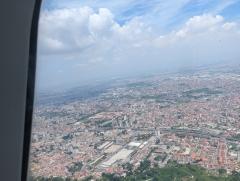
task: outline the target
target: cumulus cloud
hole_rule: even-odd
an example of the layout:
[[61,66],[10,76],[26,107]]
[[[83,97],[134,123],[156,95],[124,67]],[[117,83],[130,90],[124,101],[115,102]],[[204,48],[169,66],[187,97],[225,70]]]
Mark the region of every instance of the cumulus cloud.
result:
[[[240,53],[238,49],[240,40],[239,24],[235,22],[226,22],[223,16],[217,15],[205,14],[198,16],[194,16],[185,22],[179,29],[170,31],[169,33],[162,34],[151,23],[151,27],[142,17],[135,17],[123,24],[119,24],[115,19],[114,15],[109,9],[101,8],[96,11],[88,7],[79,7],[81,8],[60,9],[48,11],[46,10],[41,14],[39,34],[39,49],[40,55],[45,57],[46,60],[55,59],[67,61],[74,61],[73,66],[76,65],[74,71],[81,67],[87,70],[85,73],[91,74],[91,70],[96,73],[111,77],[114,73],[125,74],[132,72],[149,70],[158,67],[162,68],[187,66],[210,63],[221,61],[236,60],[240,58]],[[73,76],[81,75],[76,72]],[[81,70],[82,76],[85,70]],[[106,69],[109,70],[107,75]]]
[[177,35],[183,36],[188,34],[191,33],[202,33],[210,30],[214,30],[215,28],[219,28],[218,25],[223,23],[224,20],[222,16],[216,15],[218,16],[207,15],[205,14],[201,16],[195,16],[191,18],[188,20],[183,28],[177,32]]
[[[121,26],[114,20],[114,16],[107,8],[100,8],[96,13],[90,7],[82,7],[77,9],[62,9],[43,12],[40,21],[40,51],[43,53],[71,53],[74,51],[80,51],[92,46],[99,44],[102,44],[102,41],[109,42],[107,43],[113,45],[119,42],[126,46],[132,45],[134,48],[142,45],[151,46],[150,43],[159,40],[160,44],[168,44],[171,40],[179,38],[187,38],[190,36],[196,36],[200,34],[211,35],[211,32],[223,33],[224,35],[234,33],[239,36],[238,28],[238,24],[234,22],[225,22],[223,17],[219,15],[214,16],[209,14],[204,14],[201,16],[195,16],[191,18],[177,31],[173,31],[169,34],[159,35],[152,27],[148,26],[137,17]],[[122,46],[119,43],[118,46]]]

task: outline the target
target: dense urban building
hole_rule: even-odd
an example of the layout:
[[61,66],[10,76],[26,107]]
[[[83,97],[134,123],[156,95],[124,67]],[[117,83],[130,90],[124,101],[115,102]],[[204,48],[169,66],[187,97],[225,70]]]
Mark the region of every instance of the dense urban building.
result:
[[79,88],[60,94],[45,94],[38,96],[33,123],[31,158],[31,172],[34,177],[57,177],[83,179],[90,176],[94,179],[101,178],[103,173],[125,177],[130,170],[137,170],[145,159],[150,162],[150,167],[164,168],[168,163],[175,162],[183,165],[187,164],[194,165],[204,168],[214,175],[218,174],[219,170],[223,170],[228,174],[240,171],[240,69],[238,65],[232,66],[201,67],[195,70],[187,70],[173,73],[155,74],[134,78],[114,80],[94,86]]

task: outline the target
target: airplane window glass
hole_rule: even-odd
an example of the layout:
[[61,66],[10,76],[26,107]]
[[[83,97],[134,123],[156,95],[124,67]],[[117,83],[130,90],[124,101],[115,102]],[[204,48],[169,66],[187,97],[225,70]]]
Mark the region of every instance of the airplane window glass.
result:
[[98,0],[53,0],[43,2],[39,23],[39,30],[37,74],[29,169],[29,180],[35,181],[66,180],[101,180],[106,181],[121,180],[166,180],[170,181],[179,180],[240,180],[240,25],[240,1],[236,0],[226,1],[181,0],[177,1],[149,0],[128,0],[120,1]]

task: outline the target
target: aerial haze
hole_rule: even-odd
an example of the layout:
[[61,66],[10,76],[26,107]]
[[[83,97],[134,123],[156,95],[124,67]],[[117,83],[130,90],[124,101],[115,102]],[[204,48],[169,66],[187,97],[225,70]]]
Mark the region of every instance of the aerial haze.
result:
[[239,10],[240,4],[238,0],[227,1],[223,0],[219,1],[208,1],[200,0],[196,1],[186,0],[174,1],[148,0],[134,1],[130,0],[124,1],[74,1],[53,0],[51,1],[44,1],[40,18],[39,27],[38,61],[37,80],[37,88],[40,90],[49,90],[57,88],[65,89],[71,87],[89,84],[99,81],[109,80],[116,77],[140,75],[144,73],[174,71],[184,68],[216,64],[225,62],[238,62],[240,58],[239,44],[240,40]]

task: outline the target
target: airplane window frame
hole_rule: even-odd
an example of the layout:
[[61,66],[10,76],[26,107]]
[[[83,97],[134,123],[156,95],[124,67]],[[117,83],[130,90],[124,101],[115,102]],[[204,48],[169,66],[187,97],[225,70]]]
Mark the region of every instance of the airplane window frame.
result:
[[38,33],[38,29],[39,17],[41,8],[42,0],[35,0],[33,13],[31,25],[30,38],[29,55],[28,66],[26,96],[25,120],[24,125],[24,133],[23,146],[22,159],[22,163],[21,180],[27,180],[28,174],[29,154],[30,154],[31,134],[32,126],[33,108],[34,102],[35,84],[37,57],[37,51]]

